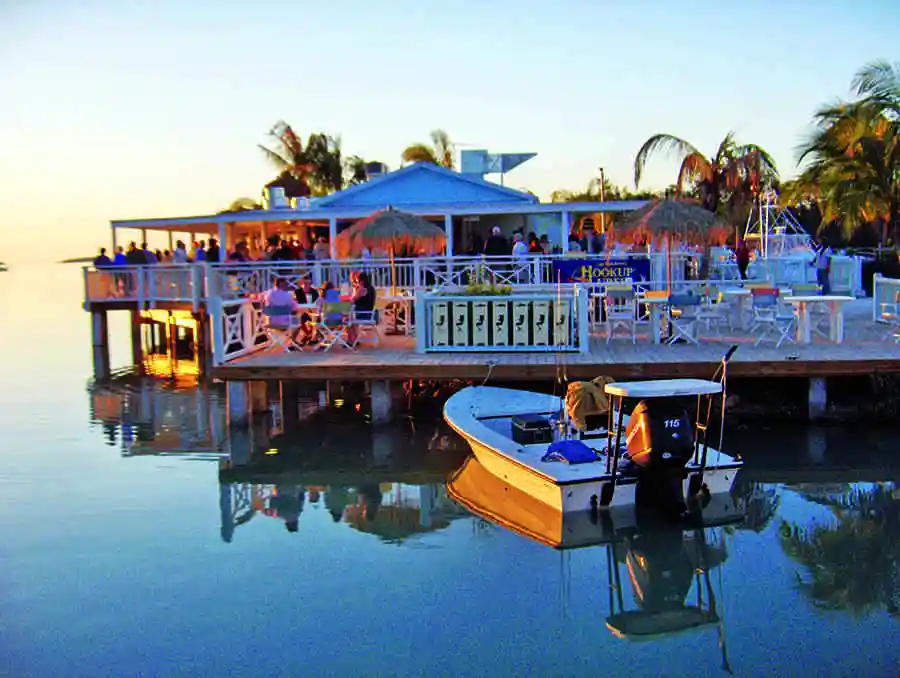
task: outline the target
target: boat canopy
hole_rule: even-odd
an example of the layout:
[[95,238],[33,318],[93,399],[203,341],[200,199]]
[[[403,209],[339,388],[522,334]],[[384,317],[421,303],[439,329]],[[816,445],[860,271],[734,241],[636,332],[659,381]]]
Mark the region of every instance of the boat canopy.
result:
[[607,384],[604,392],[609,395],[631,398],[659,398],[688,396],[711,395],[722,393],[722,386],[721,382],[696,379],[671,379],[667,380],[655,380],[636,382],[619,382]]

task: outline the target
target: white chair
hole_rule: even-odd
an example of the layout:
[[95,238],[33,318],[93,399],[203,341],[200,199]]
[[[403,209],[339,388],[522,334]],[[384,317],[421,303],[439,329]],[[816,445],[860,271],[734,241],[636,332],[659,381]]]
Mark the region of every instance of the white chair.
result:
[[294,315],[292,306],[274,306],[268,305],[263,307],[262,312],[265,317],[265,331],[270,343],[265,350],[280,348],[286,352],[297,346],[293,340],[293,335],[299,327],[299,319]]
[[896,292],[893,303],[882,303],[880,316],[882,320],[889,324],[889,329],[884,338],[894,341],[896,343],[900,343],[900,292]]
[[350,349],[354,348],[346,339],[346,334],[352,312],[352,302],[325,302],[323,306],[320,320],[317,327],[321,337],[318,347],[327,352],[336,345]]
[[731,329],[731,306],[727,302],[723,293],[716,286],[710,286],[701,300],[700,308],[697,314],[697,321],[706,326],[707,332],[714,332],[721,338],[723,327]]
[[698,345],[699,341],[698,327],[701,320],[701,299],[697,296],[690,294],[670,294],[669,299],[669,312],[670,336],[667,343],[671,344],[681,341]]
[[624,289],[614,288],[607,288],[604,299],[605,321],[607,332],[607,344],[611,341],[618,326],[630,331],[633,345],[636,343],[636,297],[633,288]]
[[377,310],[371,311],[352,311],[349,321],[350,325],[356,329],[356,337],[352,345],[354,348],[364,341],[369,343],[373,346],[379,346],[381,339],[379,324],[379,314]]
[[762,342],[771,334],[776,335],[776,348],[780,348],[785,341],[796,343],[795,339],[797,320],[795,313],[787,314],[781,310],[779,302],[779,290],[760,288],[752,290],[754,322],[751,332],[763,328],[754,345],[758,345]]

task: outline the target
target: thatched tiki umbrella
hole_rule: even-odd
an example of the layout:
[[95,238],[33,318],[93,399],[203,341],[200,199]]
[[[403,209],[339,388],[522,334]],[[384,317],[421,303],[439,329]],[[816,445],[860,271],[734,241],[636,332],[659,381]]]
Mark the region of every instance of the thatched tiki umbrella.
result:
[[359,257],[365,247],[371,250],[382,249],[393,254],[402,253],[413,248],[430,255],[443,251],[446,239],[445,233],[441,228],[419,216],[395,210],[390,207],[379,211],[357,222],[337,236],[336,245],[339,256],[343,258]]
[[700,278],[705,279],[709,276],[702,271],[708,271],[710,247],[715,244],[721,244],[726,241],[730,229],[713,213],[701,206],[698,202],[681,199],[666,199],[653,201],[628,215],[614,226],[614,234],[617,239],[644,239],[657,246],[663,245],[667,252],[667,279],[671,277],[670,250],[672,243],[684,242],[694,245],[703,245],[704,253]]

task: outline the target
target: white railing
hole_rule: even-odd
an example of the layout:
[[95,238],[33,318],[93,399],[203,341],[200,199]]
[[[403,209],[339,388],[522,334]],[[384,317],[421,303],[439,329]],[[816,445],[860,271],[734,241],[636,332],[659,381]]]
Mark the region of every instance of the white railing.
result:
[[84,267],[84,297],[85,305],[94,302],[111,302],[124,301],[131,302],[135,301],[140,302],[145,298],[143,267],[135,266],[99,268]]
[[530,290],[515,290],[509,295],[468,295],[443,292],[424,293],[417,296],[415,304],[416,352],[477,352],[481,353],[510,352],[553,352],[564,351],[589,352],[588,296],[584,287],[568,285],[558,289],[555,293]]
[[212,324],[213,364],[217,366],[236,358],[252,353],[265,347],[269,343],[265,330],[265,321],[262,311],[262,302],[256,299],[245,298],[237,300],[214,301],[211,305],[210,312]]
[[876,273],[873,277],[873,320],[876,322],[887,322],[883,315],[886,312],[896,312],[900,298],[900,279],[888,278],[884,277],[880,274]]

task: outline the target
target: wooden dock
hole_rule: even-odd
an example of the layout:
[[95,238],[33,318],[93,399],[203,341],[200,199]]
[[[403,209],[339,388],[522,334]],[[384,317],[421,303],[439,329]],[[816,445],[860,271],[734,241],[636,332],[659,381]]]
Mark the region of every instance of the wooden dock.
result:
[[386,336],[379,347],[363,347],[353,351],[337,348],[326,353],[311,350],[291,353],[268,351],[248,355],[212,369],[211,376],[225,380],[450,380],[454,379],[520,381],[554,380],[559,377],[570,379],[590,379],[603,374],[619,380],[637,378],[709,377],[732,342],[740,346],[730,365],[730,374],[739,377],[825,377],[900,373],[900,345],[884,339],[888,328],[871,321],[871,300],[859,300],[847,306],[844,344],[836,345],[818,336],[811,345],[786,344],[776,349],[771,342],[755,347],[751,335],[736,332],[733,336],[703,340],[700,345],[655,345],[639,332],[638,341],[633,345],[629,338],[616,338],[608,344],[603,336],[592,336],[590,354],[525,353],[415,353],[413,338],[403,336]]

